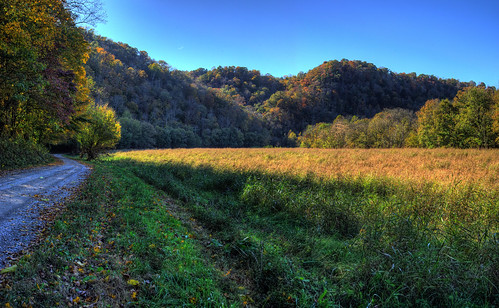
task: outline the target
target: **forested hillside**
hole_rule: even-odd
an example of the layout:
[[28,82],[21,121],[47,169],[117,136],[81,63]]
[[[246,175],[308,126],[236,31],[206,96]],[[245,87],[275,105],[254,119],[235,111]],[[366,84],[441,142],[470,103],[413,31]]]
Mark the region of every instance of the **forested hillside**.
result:
[[[125,44],[115,42],[95,35],[89,31],[87,38],[92,48],[87,65],[87,74],[92,83],[91,92],[97,103],[109,103],[121,118],[122,134],[121,147],[128,148],[175,147],[240,147],[263,146],[270,143],[270,136],[262,115],[242,99],[235,99],[235,95],[230,87],[213,88],[201,81],[209,79],[203,75],[196,79],[196,74],[205,73],[200,70],[190,73],[172,69],[165,61],[154,61],[144,52]],[[261,76],[257,71],[250,72],[246,69],[242,69],[254,82],[248,88],[261,90],[261,85],[271,84],[279,90],[280,84],[274,77]],[[228,81],[226,77],[222,78],[217,73],[211,81],[218,86]],[[256,96],[265,94],[253,94]]]
[[87,65],[87,74],[93,83],[91,92],[97,103],[107,103],[117,111],[123,130],[120,148],[178,147],[244,147],[271,145],[287,146],[294,145],[288,138],[289,130],[299,134],[311,125],[321,122],[331,122],[339,115],[348,116],[371,117],[387,108],[402,108],[417,112],[428,99],[452,99],[459,90],[475,84],[460,82],[454,79],[440,79],[434,76],[410,74],[398,74],[366,62],[342,60],[325,62],[307,73],[301,73],[296,76],[278,78],[242,67],[220,67],[209,70],[201,68],[191,72],[175,70],[163,61],[155,61],[145,52],[124,44],[87,32],[86,37],[92,48]]
[[281,80],[286,87],[285,91],[277,92],[264,104],[265,112],[273,121],[280,120],[282,130],[274,130],[274,134],[284,134],[290,129],[296,132],[303,131],[307,126],[322,122],[331,122],[339,115],[347,116],[371,117],[385,109],[402,108],[417,111],[428,99],[441,98],[452,99],[460,90],[475,83],[463,83],[453,79],[440,79],[434,76],[398,73],[392,72],[386,68],[378,68],[373,64],[360,61],[344,60],[326,62],[305,74],[303,73]]
[[[86,152],[89,158],[118,143],[118,148],[223,147],[300,146],[311,147],[394,147],[409,146],[432,147],[495,147],[499,145],[499,96],[496,89],[452,79],[441,79],[434,76],[399,73],[362,61],[336,60],[325,62],[305,73],[279,78],[243,67],[233,66],[181,71],[171,67],[167,62],[153,60],[145,51],[96,35],[93,31],[80,27],[81,22],[98,21],[104,16],[98,1],[14,0],[0,3],[0,106],[0,148],[4,149],[0,163],[1,169],[47,161],[47,149]],[[119,122],[116,126],[114,111]],[[100,140],[105,135],[108,140]]]

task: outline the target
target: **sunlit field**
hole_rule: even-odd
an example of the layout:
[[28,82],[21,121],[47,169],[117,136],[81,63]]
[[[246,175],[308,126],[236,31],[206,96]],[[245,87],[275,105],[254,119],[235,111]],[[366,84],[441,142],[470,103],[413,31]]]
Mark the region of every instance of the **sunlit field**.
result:
[[116,153],[116,157],[126,157],[146,162],[162,162],[183,163],[194,167],[209,166],[218,169],[226,169],[236,171],[260,171],[268,173],[286,173],[296,175],[304,175],[310,173],[326,179],[348,176],[361,176],[390,177],[402,180],[436,182],[443,184],[457,185],[464,184],[475,184],[494,189],[499,188],[499,150],[423,149],[321,149],[280,148],[250,149],[180,149],[135,151]]
[[232,279],[240,283],[243,275],[244,304],[279,306],[288,305],[309,306],[366,306],[379,304],[383,306],[451,306],[486,305],[497,303],[499,277],[498,258],[499,205],[498,190],[499,154],[498,150],[412,149],[356,150],[271,149],[183,149],[117,152],[109,160],[115,165],[132,171],[135,175],[178,200],[219,244],[211,250],[223,272],[233,273]]
[[34,252],[21,258],[18,269],[9,280],[0,281],[0,296],[15,307],[35,303],[47,306],[93,305],[99,307],[117,306],[166,307],[494,307],[499,305],[499,227],[498,150],[414,149],[374,150],[258,149],[176,149],[118,152],[92,163],[93,173],[79,197],[72,202]]

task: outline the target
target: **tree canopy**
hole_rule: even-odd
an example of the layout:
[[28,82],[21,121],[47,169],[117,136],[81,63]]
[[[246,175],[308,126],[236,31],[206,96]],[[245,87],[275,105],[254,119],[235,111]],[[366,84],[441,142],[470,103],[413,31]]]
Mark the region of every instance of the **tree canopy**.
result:
[[418,129],[417,133],[420,146],[433,148],[434,147],[484,148],[494,147],[498,145],[497,140],[499,131],[494,128],[497,123],[497,116],[495,115],[499,101],[498,91],[493,88],[486,88],[482,86],[467,88],[459,92],[453,100],[428,100],[418,113]]
[[89,91],[87,87],[85,70],[83,65],[88,57],[88,44],[83,37],[82,30],[76,27],[70,12],[64,6],[65,2],[60,0],[0,0],[0,7],[0,96],[0,135],[4,137],[21,137],[39,142],[51,142],[73,126],[75,118],[89,102]]

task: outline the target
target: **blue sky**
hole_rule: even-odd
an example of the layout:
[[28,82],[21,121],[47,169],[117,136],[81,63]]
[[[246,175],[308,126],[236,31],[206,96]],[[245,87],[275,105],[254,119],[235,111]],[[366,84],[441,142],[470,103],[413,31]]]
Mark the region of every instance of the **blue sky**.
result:
[[317,0],[295,1],[255,0],[251,1],[225,0],[102,0],[107,16],[107,23],[98,25],[95,30],[98,34],[148,52],[153,59],[165,61],[176,69],[191,70],[203,67],[208,69],[218,66],[243,66],[276,76],[294,75],[301,71],[306,72],[326,61],[346,59],[367,61],[396,72],[401,72],[433,75],[443,78],[454,78],[464,81],[484,82],[490,86],[499,87],[499,0],[452,0],[403,0],[393,1]]

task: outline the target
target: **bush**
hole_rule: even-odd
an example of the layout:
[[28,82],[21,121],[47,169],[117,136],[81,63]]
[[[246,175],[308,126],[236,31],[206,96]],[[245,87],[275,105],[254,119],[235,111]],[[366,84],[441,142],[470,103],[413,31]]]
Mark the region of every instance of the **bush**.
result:
[[84,123],[77,134],[76,138],[80,146],[81,150],[80,157],[87,156],[87,160],[91,160],[97,158],[102,153],[109,149],[113,148],[119,141],[121,138],[121,126],[119,122],[117,122],[114,110],[106,105],[102,106],[95,105],[89,108],[85,116],[88,118],[88,122]]
[[0,170],[6,170],[25,167],[31,165],[44,164],[54,161],[45,147],[30,140],[25,140],[21,138],[12,139],[0,138],[0,160]]

